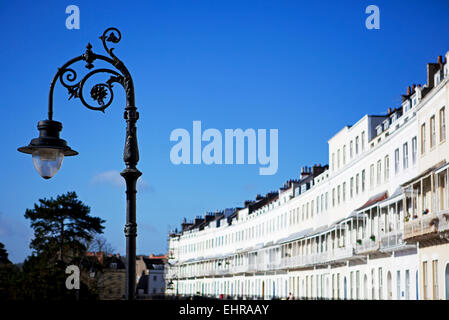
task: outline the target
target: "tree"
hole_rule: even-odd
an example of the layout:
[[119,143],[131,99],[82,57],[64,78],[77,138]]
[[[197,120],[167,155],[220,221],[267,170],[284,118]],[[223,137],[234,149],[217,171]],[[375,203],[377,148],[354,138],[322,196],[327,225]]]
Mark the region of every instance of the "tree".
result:
[[92,241],[95,236],[103,232],[105,220],[90,215],[90,208],[79,200],[75,192],[69,192],[58,196],[54,199],[39,199],[39,203],[34,205],[34,209],[26,209],[25,218],[29,219],[31,226],[34,230],[34,239],[29,243],[34,252],[25,260],[21,270],[14,272],[7,272],[8,278],[4,277],[4,286],[0,280],[0,298],[11,299],[54,300],[69,299],[96,299],[96,295],[82,280],[80,290],[67,290],[65,283],[66,279],[65,266],[69,264],[79,265],[85,256],[86,244]]
[[90,208],[79,200],[75,192],[69,192],[66,194],[58,195],[56,199],[39,199],[39,204],[35,204],[33,209],[26,209],[25,217],[31,221],[31,226],[34,230],[34,238],[30,245],[36,255],[43,256],[50,262],[60,261],[67,263],[80,256],[87,249],[85,243],[90,242],[95,234],[102,233],[104,228],[103,224],[105,221],[98,217],[94,217],[90,215]]
[[91,241],[87,242],[86,243],[85,245],[87,249],[87,251],[92,252],[101,252],[105,255],[103,256],[107,256],[110,254],[114,253],[114,247],[108,242],[107,242],[106,238],[98,234],[94,236],[93,236]]
[[0,264],[9,264],[11,263],[8,258],[8,254],[6,249],[5,248],[4,244],[0,242]]

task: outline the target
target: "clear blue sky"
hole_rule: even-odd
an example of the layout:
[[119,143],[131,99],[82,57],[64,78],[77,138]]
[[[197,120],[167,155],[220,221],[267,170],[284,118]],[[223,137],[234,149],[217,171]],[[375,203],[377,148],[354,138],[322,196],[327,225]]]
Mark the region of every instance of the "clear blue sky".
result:
[[[390,107],[396,107],[409,84],[426,82],[426,64],[449,50],[449,2],[444,0],[410,1],[205,1],[79,1],[0,1],[0,8],[0,71],[1,108],[2,114],[0,172],[0,242],[4,242],[13,262],[21,262],[28,254],[32,231],[22,215],[41,197],[52,197],[68,191],[76,191],[80,199],[92,208],[92,214],[106,219],[105,236],[118,253],[124,254],[125,193],[123,187],[115,174],[125,168],[122,159],[125,123],[122,116],[125,99],[123,93],[116,90],[116,101],[104,114],[85,109],[79,101],[67,101],[67,91],[58,84],[55,91],[55,119],[63,123],[62,137],[81,155],[65,159],[61,169],[53,179],[43,180],[35,171],[30,157],[15,151],[37,135],[36,123],[46,118],[49,84],[58,67],[71,58],[83,53],[86,43],[91,42],[96,53],[103,53],[98,36],[109,26],[119,27],[123,37],[115,52],[127,65],[135,81],[136,103],[140,113],[138,131],[141,160],[138,167],[143,173],[138,200],[138,254],[165,252],[169,227],[178,227],[183,217],[192,218],[205,212],[242,205],[243,201],[276,189],[289,179],[298,177],[301,166],[327,162],[327,140],[344,126],[355,122],[366,114],[382,114]],[[192,132],[192,120],[201,120],[204,128],[254,128],[279,129],[279,170],[274,176],[259,176],[258,165],[208,166],[174,166],[170,161],[170,132],[176,128],[185,128]],[[72,4],[78,5],[81,12],[81,30],[67,30],[65,7]],[[380,30],[367,30],[365,9],[370,3],[380,7]]]

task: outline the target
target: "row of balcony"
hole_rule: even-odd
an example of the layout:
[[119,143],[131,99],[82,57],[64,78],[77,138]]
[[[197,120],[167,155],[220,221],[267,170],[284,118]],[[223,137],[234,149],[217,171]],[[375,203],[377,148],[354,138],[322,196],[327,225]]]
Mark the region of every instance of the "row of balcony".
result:
[[[179,278],[196,276],[197,277],[218,276],[245,273],[264,272],[291,269],[298,269],[311,267],[321,265],[331,265],[357,259],[364,259],[368,254],[374,256],[378,254],[384,254],[392,251],[396,251],[415,247],[415,245],[406,243],[403,239],[402,232],[399,231],[395,232],[391,232],[381,237],[380,239],[370,238],[357,241],[357,245],[348,245],[332,249],[329,251],[304,255],[285,257],[266,263],[262,261],[251,262],[248,264],[236,266],[226,263],[219,268],[198,270],[193,273],[186,270],[179,273]],[[449,229],[449,225],[446,220],[444,227]]]
[[438,238],[440,233],[449,231],[449,210],[444,210],[434,214],[429,213],[422,216],[418,218],[411,220],[405,222],[404,229],[404,239],[411,241],[418,241],[429,240],[433,238]]

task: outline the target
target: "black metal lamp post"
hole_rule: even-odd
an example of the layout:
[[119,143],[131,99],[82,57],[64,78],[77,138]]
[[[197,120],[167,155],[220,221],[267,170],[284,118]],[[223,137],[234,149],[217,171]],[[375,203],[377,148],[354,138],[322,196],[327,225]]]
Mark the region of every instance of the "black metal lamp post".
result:
[[[79,98],[84,106],[90,109],[104,112],[113,100],[113,84],[118,83],[124,88],[126,95],[126,105],[124,115],[126,122],[126,137],[123,157],[126,167],[121,173],[126,182],[126,223],[124,231],[126,238],[126,294],[128,300],[133,300],[135,296],[136,272],[136,239],[137,235],[136,212],[136,183],[142,173],[136,168],[139,158],[136,130],[136,123],[139,117],[135,103],[134,88],[133,81],[127,68],[113,53],[114,48],[109,48],[106,42],[117,43],[121,40],[121,32],[115,28],[107,28],[100,38],[104,48],[109,57],[95,54],[90,43],[87,45],[85,53],[65,63],[55,75],[51,83],[49,95],[48,119],[38,122],[39,137],[32,140],[28,146],[20,147],[18,151],[32,155],[35,168],[43,178],[50,179],[59,169],[65,156],[73,156],[79,153],[68,147],[66,141],[59,138],[59,133],[62,129],[62,123],[53,120],[53,93],[55,85],[58,80],[68,90],[69,98]],[[91,88],[90,97],[97,102],[99,106],[91,106],[85,99],[83,95],[83,89],[87,80],[92,76],[100,73],[109,74],[110,78],[106,82],[96,84]],[[79,61],[87,62],[85,66],[89,71],[81,80],[77,81],[77,73],[70,66]],[[93,63],[97,60],[105,61],[116,69],[99,68],[95,69]]]

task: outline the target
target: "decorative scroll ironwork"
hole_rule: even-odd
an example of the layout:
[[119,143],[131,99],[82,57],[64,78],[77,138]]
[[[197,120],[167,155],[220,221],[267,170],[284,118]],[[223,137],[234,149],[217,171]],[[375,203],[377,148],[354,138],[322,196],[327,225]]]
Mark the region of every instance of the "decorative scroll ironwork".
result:
[[[67,90],[69,95],[68,99],[79,99],[85,107],[90,109],[104,112],[111,104],[114,98],[113,87],[113,83],[118,83],[125,89],[127,106],[134,107],[134,89],[132,79],[127,69],[123,63],[113,52],[114,48],[108,46],[108,43],[116,44],[120,42],[121,38],[121,32],[116,28],[107,28],[100,37],[104,48],[109,57],[97,54],[92,51],[92,45],[88,42],[85,52],[80,56],[69,61],[60,68],[51,83],[49,105],[49,119],[52,120],[53,110],[53,99],[52,95],[57,79]],[[91,98],[98,104],[94,106],[85,99],[84,87],[87,81],[93,76],[99,74],[107,74],[111,77],[106,81],[92,85],[89,93]],[[72,65],[82,60],[86,63],[84,67],[91,71],[78,80],[78,75]],[[94,63],[98,60],[105,61],[114,67],[116,70],[105,68],[94,69]]]

